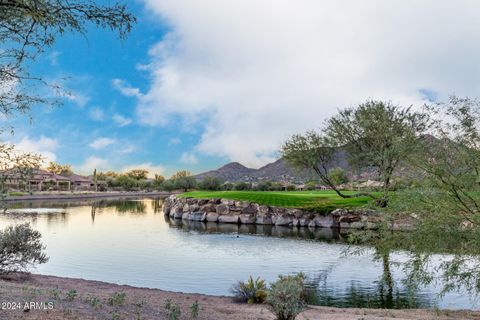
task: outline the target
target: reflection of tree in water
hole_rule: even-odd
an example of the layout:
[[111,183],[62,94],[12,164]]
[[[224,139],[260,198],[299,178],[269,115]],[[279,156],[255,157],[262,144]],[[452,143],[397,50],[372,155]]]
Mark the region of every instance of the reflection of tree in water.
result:
[[344,307],[373,308],[399,309],[402,308],[420,308],[431,307],[433,303],[426,295],[422,295],[417,291],[408,287],[404,288],[397,286],[392,276],[391,269],[390,254],[387,252],[381,254],[380,258],[382,262],[383,271],[378,280],[370,286],[360,286],[352,282],[350,287],[340,293],[328,284],[328,273],[322,273],[312,278],[308,278],[306,284],[309,302],[311,304],[327,306]]
[[161,198],[157,199],[153,199],[152,202],[153,212],[156,213],[161,213],[162,211],[163,203],[164,203],[163,199],[159,199]]
[[118,200],[111,204],[115,207],[115,208],[118,213],[125,213],[142,214],[146,213],[146,206],[144,202],[142,201],[122,200]]

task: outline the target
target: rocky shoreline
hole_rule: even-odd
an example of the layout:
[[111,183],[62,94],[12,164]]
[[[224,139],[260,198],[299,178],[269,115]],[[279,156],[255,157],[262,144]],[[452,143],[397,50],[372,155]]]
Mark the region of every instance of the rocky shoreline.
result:
[[[383,219],[381,214],[377,211],[365,208],[357,208],[353,209],[339,208],[326,215],[322,215],[317,213],[296,209],[262,205],[247,201],[240,201],[225,199],[209,199],[183,198],[172,195],[165,199],[163,210],[164,214],[174,219],[180,219],[189,221],[243,224],[269,225],[295,227],[322,228],[355,229],[368,229],[373,230],[378,228]],[[389,226],[393,230],[407,230],[411,229],[411,223],[396,221]]]

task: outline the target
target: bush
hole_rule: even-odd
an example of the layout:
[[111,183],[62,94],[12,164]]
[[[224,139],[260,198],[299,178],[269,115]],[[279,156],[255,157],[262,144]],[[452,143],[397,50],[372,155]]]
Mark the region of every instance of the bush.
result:
[[126,294],[123,292],[114,292],[108,299],[108,304],[111,306],[123,306],[125,302],[126,298]]
[[187,189],[192,189],[196,187],[197,184],[196,179],[190,176],[185,176],[187,177],[180,177],[176,178],[173,180],[174,182],[175,189],[182,189],[186,192],[189,190]]
[[275,314],[278,320],[294,320],[296,316],[304,310],[305,310],[306,304],[304,297],[304,274],[299,274],[297,275],[279,276],[279,278],[276,282],[272,283],[266,297],[266,302],[270,307],[271,311]]
[[328,177],[332,182],[335,186],[337,186],[345,183],[348,182],[348,178],[346,173],[342,168],[338,167],[337,167],[333,169],[328,173]]
[[222,185],[222,190],[229,191],[234,189],[234,185],[231,183],[226,183]]
[[41,242],[41,236],[40,232],[33,230],[30,225],[31,224],[26,223],[13,226],[9,226],[2,231],[0,231],[0,274],[7,274],[11,272],[22,271],[26,271],[28,267],[48,262],[48,258],[44,252],[45,247]]
[[180,318],[181,314],[181,310],[179,305],[173,302],[169,299],[166,299],[164,303],[164,307],[168,315],[168,320],[177,320]]
[[234,189],[238,191],[247,190],[251,190],[251,184],[244,182],[239,182],[235,184]]
[[296,186],[291,184],[290,184],[286,186],[286,190],[289,191],[294,191],[296,190]]
[[259,277],[255,280],[250,276],[248,280],[245,282],[240,281],[236,284],[230,290],[234,296],[234,299],[239,302],[246,302],[249,304],[257,303],[261,303],[265,300],[267,293],[267,288],[264,280]]
[[198,188],[202,190],[207,190],[216,191],[221,189],[222,188],[223,180],[219,178],[213,177],[206,177],[198,184]]
[[262,191],[266,191],[270,190],[271,186],[272,186],[272,182],[268,181],[263,181],[257,184],[256,190]]
[[173,180],[169,179],[170,180],[166,180],[163,182],[162,183],[160,187],[161,190],[167,191],[169,192],[174,190],[175,188],[175,186]]

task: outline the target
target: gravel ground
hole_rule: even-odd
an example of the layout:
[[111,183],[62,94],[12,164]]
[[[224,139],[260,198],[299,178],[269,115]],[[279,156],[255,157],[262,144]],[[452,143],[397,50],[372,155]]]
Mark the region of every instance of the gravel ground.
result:
[[[166,300],[170,299],[171,303],[178,305],[181,311],[180,320],[191,320],[191,306],[198,302],[199,310],[199,315],[197,319],[212,320],[220,319],[245,320],[276,319],[265,305],[251,305],[235,303],[228,297],[202,295],[163,291],[157,289],[139,288],[102,282],[31,274],[16,274],[0,280],[0,319],[37,319],[41,320],[72,319],[126,319],[169,319],[165,304]],[[439,319],[480,319],[480,312],[460,311],[404,310],[360,309],[351,308],[347,309],[311,306],[297,319],[302,320],[355,320],[420,319],[424,320]],[[37,302],[37,305],[32,304],[28,312],[24,312],[25,302]]]

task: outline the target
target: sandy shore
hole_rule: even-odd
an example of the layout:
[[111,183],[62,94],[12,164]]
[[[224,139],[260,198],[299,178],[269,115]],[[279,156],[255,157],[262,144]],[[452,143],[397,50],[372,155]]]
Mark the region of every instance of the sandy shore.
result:
[[[169,299],[180,307],[182,320],[192,319],[190,314],[192,305],[197,301],[199,306],[199,319],[209,320],[224,319],[241,320],[239,319],[271,320],[276,319],[265,305],[251,305],[234,303],[230,297],[213,296],[162,291],[157,289],[139,288],[102,282],[38,275],[19,274],[0,280],[0,319],[127,319],[168,319],[168,314],[164,307],[165,300]],[[404,310],[358,309],[349,309],[311,306],[297,319],[321,320],[351,320],[420,319],[424,320],[437,319],[480,319],[480,312],[464,311]],[[38,303],[27,312],[24,312],[25,301],[32,302],[44,302],[43,306]],[[5,309],[17,308],[17,310],[7,310]],[[125,299],[121,298],[123,292]]]

